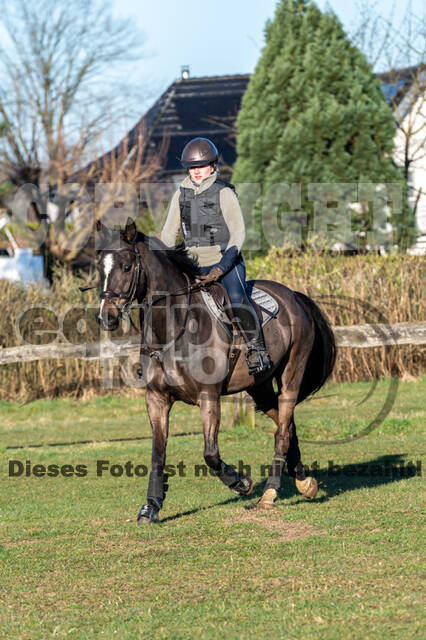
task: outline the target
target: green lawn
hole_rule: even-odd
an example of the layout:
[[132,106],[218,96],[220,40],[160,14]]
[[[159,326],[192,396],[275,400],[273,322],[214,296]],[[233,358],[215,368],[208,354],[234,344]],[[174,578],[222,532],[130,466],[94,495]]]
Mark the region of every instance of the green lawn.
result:
[[[304,463],[317,466],[320,492],[312,503],[299,496],[286,476],[275,512],[258,513],[245,509],[259,497],[262,488],[261,465],[270,462],[273,449],[272,422],[256,413],[256,427],[226,425],[226,410],[220,441],[223,458],[229,463],[250,463],[256,493],[245,500],[234,496],[215,477],[195,477],[194,465],[202,463],[203,442],[198,409],[177,404],[172,413],[171,434],[189,434],[169,438],[168,463],[176,465],[181,461],[186,465],[183,477],[172,477],[160,525],[137,528],[134,520],[146,494],[147,477],[96,475],[97,460],[108,460],[110,466],[128,462],[149,466],[151,445],[143,399],[104,396],[87,402],[64,400],[35,402],[22,407],[0,402],[0,478],[1,638],[228,638],[379,638],[421,637],[421,569],[424,553],[421,523],[423,481],[419,464],[423,463],[426,383],[425,379],[392,385],[388,379],[379,384],[329,385],[319,395],[296,410]],[[81,477],[8,477],[9,460],[30,461],[30,465],[83,465],[88,473]],[[377,426],[375,421],[385,403],[390,412]],[[370,435],[351,438],[373,424]],[[88,439],[89,444],[69,444]]]

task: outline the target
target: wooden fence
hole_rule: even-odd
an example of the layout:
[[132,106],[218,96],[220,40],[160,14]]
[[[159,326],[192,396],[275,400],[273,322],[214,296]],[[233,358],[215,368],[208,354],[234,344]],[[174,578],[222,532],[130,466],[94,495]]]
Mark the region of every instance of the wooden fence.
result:
[[[130,355],[132,351],[137,357],[140,345],[140,336],[129,336],[114,340],[107,339],[107,333],[102,341],[82,344],[56,343],[45,345],[22,345],[14,347],[0,349],[0,364],[6,364],[28,362],[46,359],[54,359],[73,358],[89,360],[107,360]],[[332,327],[338,347],[368,348],[372,347],[410,344],[419,345],[426,344],[426,322],[419,323],[373,324],[356,325],[345,327]],[[227,404],[225,411],[227,412],[227,421],[234,424],[243,417],[254,426],[255,415],[252,400],[246,393],[233,395],[233,401]]]
[[[28,362],[46,359],[54,359],[73,358],[91,360],[116,358],[128,355],[133,351],[138,351],[140,343],[140,336],[136,335],[113,340],[107,339],[97,342],[79,344],[61,343],[53,343],[45,345],[23,345],[0,349],[0,364],[7,364]],[[414,344],[419,345],[426,344],[426,322],[418,323],[374,324],[357,325],[345,327],[333,327],[337,347],[349,347],[366,348],[382,346]]]

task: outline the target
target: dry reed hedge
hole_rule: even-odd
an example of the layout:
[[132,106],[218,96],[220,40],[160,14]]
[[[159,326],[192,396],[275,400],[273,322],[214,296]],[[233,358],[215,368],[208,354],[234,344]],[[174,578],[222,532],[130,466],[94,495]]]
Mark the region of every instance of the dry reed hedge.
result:
[[[377,322],[418,322],[425,318],[424,275],[424,260],[418,257],[401,255],[386,257],[373,256],[337,257],[308,253],[291,257],[274,248],[265,258],[258,258],[248,263],[248,277],[275,279],[309,295],[321,305],[333,325],[346,325]],[[80,293],[78,289],[81,280],[66,270],[57,270],[52,288],[45,292],[34,286],[25,288],[0,279],[0,343],[4,348],[21,344],[20,336],[36,344],[43,344],[50,339],[49,334],[34,335],[37,329],[59,331],[56,318],[60,313],[65,319],[63,330],[68,341],[79,342],[100,340],[100,332],[95,320],[98,299],[96,290]],[[105,370],[99,361],[63,359],[0,366],[0,398],[22,402],[41,397],[76,396],[109,392],[104,383]],[[352,381],[375,378],[385,375],[418,376],[425,367],[425,349],[409,345],[402,347],[390,347],[367,349],[340,349],[333,378],[338,381]],[[139,394],[140,391],[125,384],[120,373],[120,364],[116,361],[113,369],[114,389]],[[40,311],[28,311],[29,307],[51,308],[53,312],[43,311],[43,325],[33,322],[40,315]]]
[[[412,322],[425,320],[425,297],[424,293],[425,261],[421,256],[395,255],[386,256],[368,255],[346,256],[322,255],[312,252],[290,255],[274,247],[266,257],[255,259],[248,264],[248,277],[277,280],[296,290],[303,292],[315,300],[326,313],[332,325],[343,326],[358,324]],[[353,381],[373,379],[390,375],[401,377],[417,376],[425,370],[425,349],[421,346],[405,345],[364,349],[343,348],[339,350],[333,377],[337,381]]]
[[[0,343],[2,347],[9,347],[21,344],[46,344],[57,334],[62,343],[62,318],[67,341],[76,342],[99,341],[100,333],[96,323],[94,311],[85,312],[86,307],[91,304],[95,307],[98,303],[96,291],[89,291],[83,294],[77,288],[82,281],[65,268],[55,273],[53,285],[49,290],[42,290],[37,286],[25,287],[0,279],[0,299],[1,303],[0,326]],[[95,393],[102,392],[103,371],[99,361],[87,361],[76,359],[56,359],[6,365],[0,365],[0,395],[2,399],[24,402],[40,397],[77,396],[84,392]],[[43,323],[37,322],[39,317],[43,317]],[[55,333],[46,334],[49,330]]]

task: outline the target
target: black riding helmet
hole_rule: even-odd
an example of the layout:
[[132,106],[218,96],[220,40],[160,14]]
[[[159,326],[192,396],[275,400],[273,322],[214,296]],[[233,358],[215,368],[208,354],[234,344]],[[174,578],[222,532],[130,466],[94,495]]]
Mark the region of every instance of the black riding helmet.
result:
[[218,161],[218,151],[215,145],[208,138],[197,137],[188,142],[182,151],[181,160],[182,167],[189,168],[211,164]]

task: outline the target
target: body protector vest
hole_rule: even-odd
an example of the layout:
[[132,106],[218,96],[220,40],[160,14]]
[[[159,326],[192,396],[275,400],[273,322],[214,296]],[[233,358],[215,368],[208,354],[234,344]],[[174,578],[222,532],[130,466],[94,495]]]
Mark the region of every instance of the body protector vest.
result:
[[222,213],[220,205],[220,192],[224,187],[229,187],[235,190],[233,185],[217,178],[211,186],[200,194],[196,194],[193,189],[181,187],[179,201],[181,217],[181,224],[186,246],[205,246],[220,245],[222,250],[226,249],[230,237],[230,233]]

